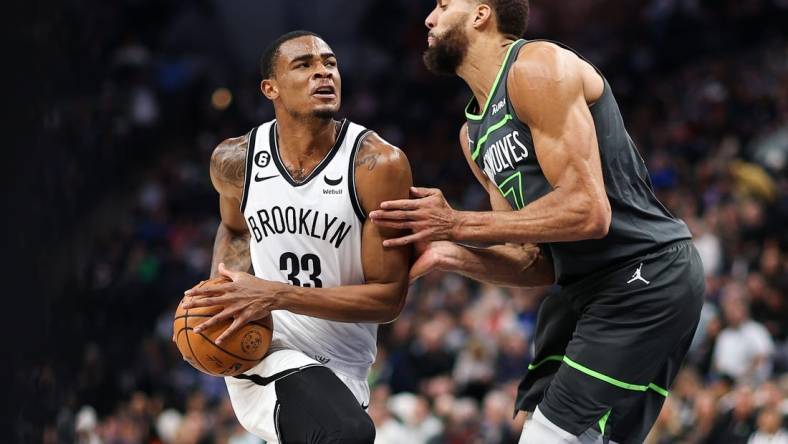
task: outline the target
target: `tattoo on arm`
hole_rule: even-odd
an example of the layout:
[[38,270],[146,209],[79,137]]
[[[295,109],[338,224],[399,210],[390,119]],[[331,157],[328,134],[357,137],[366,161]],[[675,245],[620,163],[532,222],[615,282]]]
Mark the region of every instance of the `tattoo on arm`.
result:
[[234,232],[223,224],[220,224],[215,239],[211,272],[211,277],[216,277],[218,274],[218,264],[223,262],[228,269],[239,271],[248,271],[251,266],[251,262],[249,242],[250,236],[248,232],[240,233]]
[[215,149],[211,159],[211,170],[215,176],[225,182],[238,187],[243,187],[244,181],[246,153],[248,146],[248,135],[240,137],[229,139],[223,142]]
[[377,164],[378,159],[381,153],[370,153],[359,158],[356,162],[356,166],[367,165],[368,170],[371,171],[374,169]]

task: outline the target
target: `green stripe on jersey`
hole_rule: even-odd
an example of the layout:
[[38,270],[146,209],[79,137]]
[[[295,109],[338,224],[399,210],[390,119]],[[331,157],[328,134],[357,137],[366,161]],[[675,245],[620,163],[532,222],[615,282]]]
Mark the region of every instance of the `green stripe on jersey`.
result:
[[492,98],[495,93],[500,80],[509,59],[512,50],[521,39],[518,39],[510,44],[505,56],[500,67],[495,80],[488,94],[484,107],[479,115],[474,115],[467,110],[473,101],[473,97],[466,108],[465,113],[467,118],[471,120],[482,120]]
[[496,130],[505,125],[508,121],[513,119],[513,116],[510,114],[506,114],[502,119],[495,124],[489,127],[484,135],[476,142],[476,146],[472,154],[472,159],[475,161],[479,154],[482,147],[487,140],[491,133]]

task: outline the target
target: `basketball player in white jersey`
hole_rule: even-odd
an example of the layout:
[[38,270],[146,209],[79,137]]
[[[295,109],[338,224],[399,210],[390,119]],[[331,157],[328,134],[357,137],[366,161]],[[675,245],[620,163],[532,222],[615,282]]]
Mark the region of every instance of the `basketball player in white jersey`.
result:
[[[225,379],[235,413],[244,428],[271,443],[373,443],[375,428],[364,410],[370,401],[366,377],[376,355],[376,324],[394,321],[402,308],[407,290],[410,249],[381,247],[383,240],[403,233],[373,225],[365,216],[383,201],[407,197],[412,181],[410,167],[404,154],[372,132],[347,120],[335,121],[333,117],[340,107],[341,80],[335,55],[327,44],[312,32],[298,31],[279,37],[261,58],[262,92],[274,105],[276,119],[256,127],[243,137],[226,140],[215,149],[211,163],[211,179],[220,196],[221,223],[216,236],[211,276],[227,275],[233,283],[187,292],[187,307],[222,305],[224,310],[197,328],[202,330],[222,320],[234,319],[218,341],[245,323],[272,314],[274,328],[271,350],[262,362],[243,376]],[[245,273],[252,265],[255,275]]]

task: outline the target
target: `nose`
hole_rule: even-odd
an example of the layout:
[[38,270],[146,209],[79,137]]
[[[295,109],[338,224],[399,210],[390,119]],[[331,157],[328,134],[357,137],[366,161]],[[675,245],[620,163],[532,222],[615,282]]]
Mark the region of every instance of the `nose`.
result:
[[438,8],[436,6],[427,17],[425,20],[425,25],[429,30],[433,29],[436,25]]
[[318,68],[316,69],[314,74],[316,78],[331,78],[333,75],[332,71],[323,63],[318,63]]

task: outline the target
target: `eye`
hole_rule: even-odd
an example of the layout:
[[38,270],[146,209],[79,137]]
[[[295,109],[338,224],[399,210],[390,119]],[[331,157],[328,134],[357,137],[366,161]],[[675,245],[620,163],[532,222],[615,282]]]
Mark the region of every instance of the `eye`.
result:
[[310,65],[306,62],[301,62],[296,65],[296,68],[306,68]]
[[337,66],[337,62],[334,60],[330,60],[326,62],[325,65],[331,67],[335,67]]

